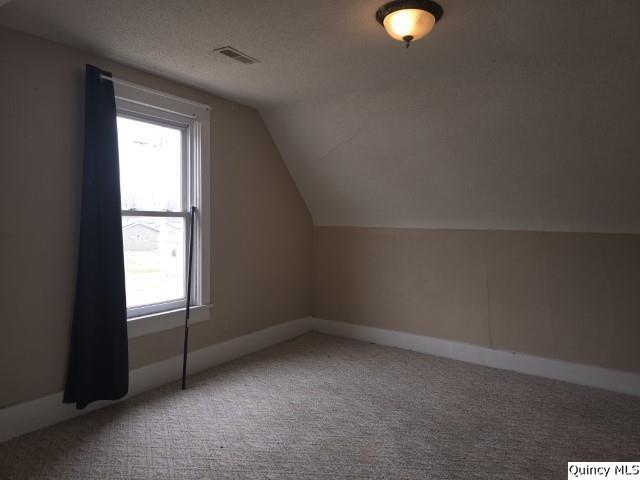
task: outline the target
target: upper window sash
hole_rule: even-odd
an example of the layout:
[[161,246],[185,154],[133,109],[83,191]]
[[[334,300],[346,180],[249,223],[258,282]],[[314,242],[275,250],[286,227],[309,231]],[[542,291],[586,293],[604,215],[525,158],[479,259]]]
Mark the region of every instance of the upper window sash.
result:
[[[117,114],[119,118],[128,119],[159,126],[172,128],[181,132],[180,156],[179,167],[181,180],[179,200],[179,204],[172,206],[171,209],[153,209],[148,205],[133,209],[122,209],[123,214],[126,212],[176,212],[188,213],[191,204],[193,200],[192,186],[195,180],[190,178],[193,174],[193,168],[192,163],[196,161],[191,153],[193,119],[188,118],[174,119],[170,113],[157,111],[152,114],[146,114],[137,110],[131,110],[130,104],[123,100],[118,102],[117,107]],[[153,110],[150,106],[145,110]],[[139,110],[142,107],[136,106]],[[153,214],[149,216],[157,216]]]

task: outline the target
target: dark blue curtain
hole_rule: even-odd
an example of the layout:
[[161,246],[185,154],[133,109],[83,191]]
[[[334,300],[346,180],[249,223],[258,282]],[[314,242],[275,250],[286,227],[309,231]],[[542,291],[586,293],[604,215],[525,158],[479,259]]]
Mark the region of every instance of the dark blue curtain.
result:
[[64,398],[64,403],[75,403],[79,410],[95,400],[114,400],[123,397],[128,392],[128,355],[127,320],[122,236],[116,113],[113,83],[101,77],[112,75],[88,64],[86,70],[84,153],[79,255],[71,344]]

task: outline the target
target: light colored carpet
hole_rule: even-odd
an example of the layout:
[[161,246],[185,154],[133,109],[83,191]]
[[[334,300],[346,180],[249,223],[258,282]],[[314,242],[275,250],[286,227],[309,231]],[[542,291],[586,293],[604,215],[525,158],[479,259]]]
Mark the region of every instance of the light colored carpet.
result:
[[0,444],[0,477],[4,479],[128,479],[324,478],[515,479],[566,478],[566,461],[640,461],[640,398],[487,368],[396,349],[312,333],[192,377],[185,393],[173,384],[67,422]]

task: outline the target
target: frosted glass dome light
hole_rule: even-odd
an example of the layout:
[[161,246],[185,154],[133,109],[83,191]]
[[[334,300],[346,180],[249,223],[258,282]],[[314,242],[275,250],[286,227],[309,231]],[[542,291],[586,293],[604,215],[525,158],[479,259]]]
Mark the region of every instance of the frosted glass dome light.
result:
[[443,11],[442,7],[435,2],[430,0],[396,0],[388,3],[379,8],[376,14],[376,19],[386,30],[389,36],[397,40],[405,42],[407,48],[410,46],[411,42],[422,38],[429,34],[438,20],[442,17]]

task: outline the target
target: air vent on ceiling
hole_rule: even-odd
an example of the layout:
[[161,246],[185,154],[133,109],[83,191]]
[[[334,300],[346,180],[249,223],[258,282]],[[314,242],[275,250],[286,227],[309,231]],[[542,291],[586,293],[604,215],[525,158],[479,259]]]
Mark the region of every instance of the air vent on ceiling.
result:
[[215,49],[215,51],[232,59],[236,61],[240,62],[244,64],[253,64],[259,62],[258,60],[247,55],[229,46],[226,46],[221,48]]

